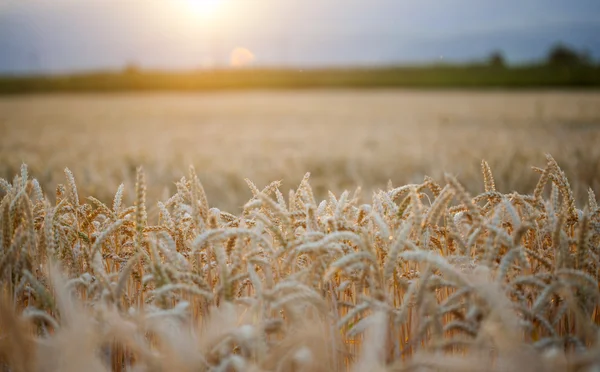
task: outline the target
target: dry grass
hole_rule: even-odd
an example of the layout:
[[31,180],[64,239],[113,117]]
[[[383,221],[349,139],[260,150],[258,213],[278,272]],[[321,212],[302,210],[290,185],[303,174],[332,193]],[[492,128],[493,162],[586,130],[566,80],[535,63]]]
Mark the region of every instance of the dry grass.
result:
[[[498,182],[487,163],[482,163],[485,192],[472,198],[451,174],[440,183],[431,179],[374,193],[369,204],[362,204],[357,193],[330,194],[326,200],[316,200],[307,173],[297,188],[284,197],[278,181],[260,188],[247,180],[253,196],[237,216],[211,207],[193,167],[176,185],[177,192],[162,202],[147,201],[143,169],[137,170],[133,207],[123,203],[123,188],[119,188],[112,203],[106,204],[93,198],[80,199],[74,176],[67,168],[65,185],[59,185],[52,204],[24,165],[12,182],[1,180],[5,195],[0,205],[1,246],[0,267],[3,301],[0,310],[0,363],[8,371],[345,371],[596,371],[600,366],[599,320],[600,211],[592,191],[583,210],[576,204],[569,182],[553,157],[547,156],[546,165],[537,169],[540,183],[527,194],[502,193],[495,189]],[[157,205],[158,217],[148,217],[145,207]]]

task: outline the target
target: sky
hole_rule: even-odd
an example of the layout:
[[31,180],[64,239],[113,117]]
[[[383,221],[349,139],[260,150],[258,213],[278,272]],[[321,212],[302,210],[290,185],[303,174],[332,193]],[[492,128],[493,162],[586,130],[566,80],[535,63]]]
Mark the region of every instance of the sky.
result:
[[290,66],[294,67],[376,65],[446,61],[461,62],[481,59],[494,50],[501,50],[509,62],[518,63],[541,59],[553,44],[562,42],[579,49],[587,49],[596,60],[600,57],[600,0],[286,0],[0,0],[0,74],[55,73],[115,69],[131,64],[150,69],[193,69],[220,66]]

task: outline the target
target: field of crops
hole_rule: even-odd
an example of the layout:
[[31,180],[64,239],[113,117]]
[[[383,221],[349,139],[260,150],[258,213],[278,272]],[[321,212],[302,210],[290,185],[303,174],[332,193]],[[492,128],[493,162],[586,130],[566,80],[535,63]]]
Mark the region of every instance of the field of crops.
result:
[[[311,172],[311,184],[318,199],[327,198],[329,189],[336,194],[362,186],[362,197],[370,198],[373,191],[386,188],[390,179],[394,185],[421,182],[426,174],[440,181],[446,171],[458,177],[471,193],[481,192],[480,162],[484,158],[495,171],[499,190],[529,192],[538,181],[530,166],[544,164],[544,153],[552,153],[572,181],[576,200],[586,201],[588,187],[600,189],[600,118],[600,93],[531,92],[513,93],[496,92],[372,91],[306,91],[144,95],[53,95],[0,97],[0,177],[11,179],[25,162],[44,189],[50,191],[64,181],[63,169],[68,166],[77,177],[81,196],[93,195],[103,202],[109,202],[120,183],[125,185],[125,200],[132,203],[136,167],[144,166],[148,182],[148,196],[154,200],[166,198],[175,191],[175,184],[193,164],[212,205],[237,214],[251,195],[243,179],[248,177],[259,186],[281,179],[285,191],[298,184],[306,172]],[[150,206],[154,217],[155,206]]]
[[314,92],[267,92],[188,95],[25,96],[0,99],[0,288],[0,371],[597,371],[600,367],[600,209],[595,197],[600,188],[600,93],[501,93],[358,91]]

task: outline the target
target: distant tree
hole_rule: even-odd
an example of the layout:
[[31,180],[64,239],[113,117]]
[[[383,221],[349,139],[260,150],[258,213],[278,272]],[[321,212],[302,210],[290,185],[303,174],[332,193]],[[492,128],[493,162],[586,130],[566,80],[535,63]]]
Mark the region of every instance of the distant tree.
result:
[[584,49],[581,53],[580,55],[582,59],[582,62],[587,65],[593,65],[595,61],[589,49]]
[[589,65],[591,62],[591,58],[589,52],[579,52],[563,44],[557,44],[548,52],[547,57],[547,64],[554,66],[572,66]]
[[504,57],[501,51],[493,51],[488,58],[488,64],[493,67],[502,68],[506,66],[505,58]]

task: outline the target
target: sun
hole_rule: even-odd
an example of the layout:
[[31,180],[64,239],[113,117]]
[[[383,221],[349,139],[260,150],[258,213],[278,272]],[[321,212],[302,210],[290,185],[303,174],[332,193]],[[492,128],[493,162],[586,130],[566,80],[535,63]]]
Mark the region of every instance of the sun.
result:
[[219,11],[222,6],[223,0],[186,0],[188,11],[192,13],[196,16],[203,18],[210,18],[215,16]]

